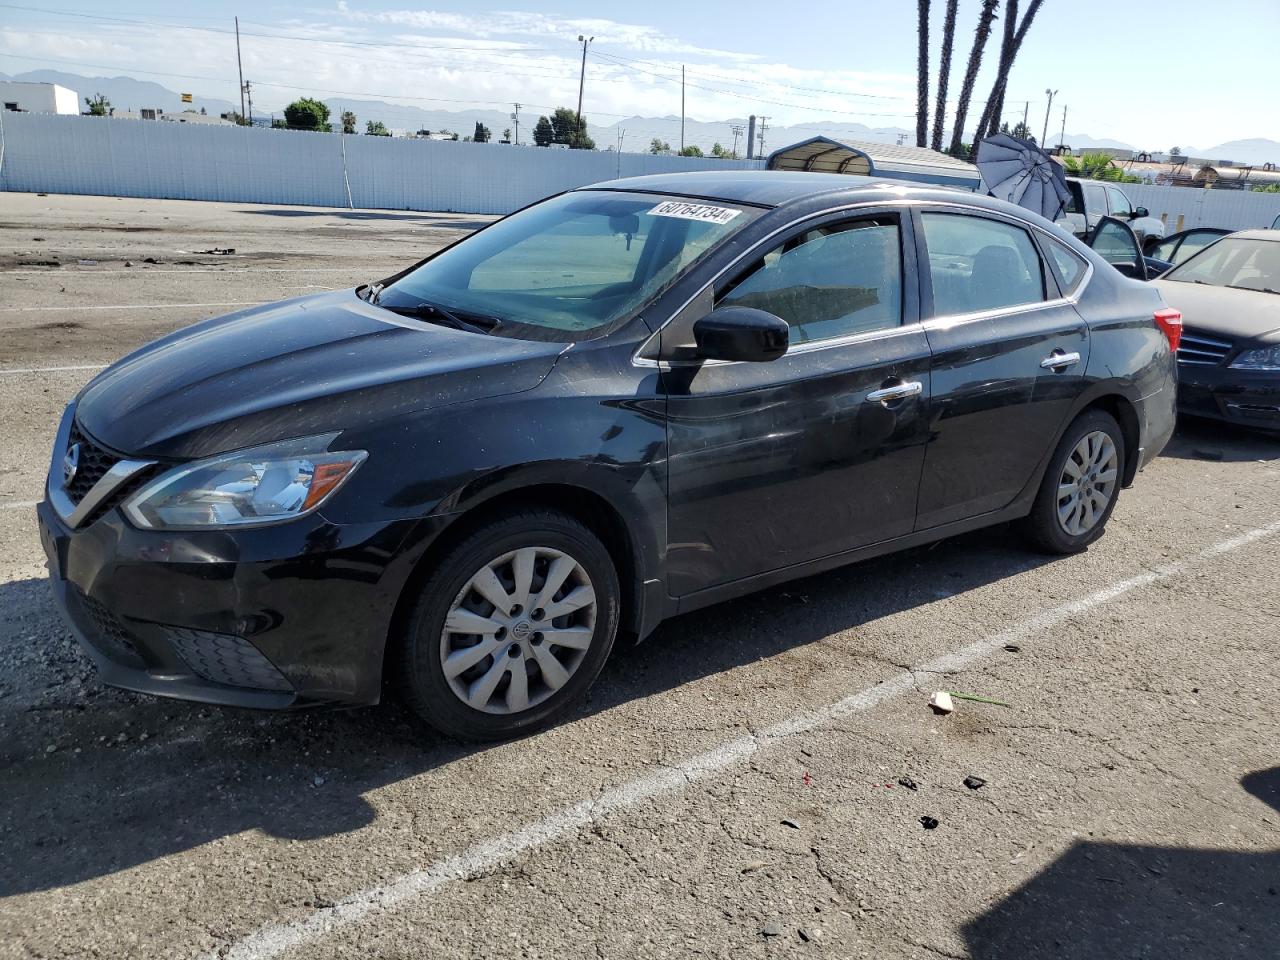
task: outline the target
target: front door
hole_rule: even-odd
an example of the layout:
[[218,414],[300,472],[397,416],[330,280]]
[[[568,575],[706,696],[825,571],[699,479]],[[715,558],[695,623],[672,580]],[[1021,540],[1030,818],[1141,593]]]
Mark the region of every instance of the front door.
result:
[[920,324],[910,223],[896,214],[868,215],[797,227],[765,253],[715,286],[715,305],[755,306],[789,322],[791,349],[777,361],[756,363],[691,362],[674,365],[662,375],[668,398],[669,480],[669,590],[675,596],[809,561],[911,532],[926,433],[929,398],[929,347]]
[[926,209],[918,214],[923,244],[921,280],[927,334],[934,357],[931,374],[933,437],[927,450],[921,483],[917,527],[922,530],[996,511],[1010,504],[1024,488],[1049,447],[1053,445],[1074,400],[1083,388],[1088,355],[1088,329],[1061,288],[1063,270],[1079,282],[1087,266],[1064,245],[1046,265],[1027,227],[993,215]]

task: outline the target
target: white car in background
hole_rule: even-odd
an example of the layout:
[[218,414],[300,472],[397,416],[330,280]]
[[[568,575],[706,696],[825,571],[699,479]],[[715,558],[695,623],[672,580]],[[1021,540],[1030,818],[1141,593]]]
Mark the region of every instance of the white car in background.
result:
[[1149,240],[1165,238],[1166,233],[1165,222],[1151,216],[1145,207],[1135,206],[1119,186],[1106,181],[1084,180],[1068,177],[1067,184],[1072,197],[1057,222],[1078,237],[1085,238],[1095,229],[1102,218],[1108,216],[1127,223],[1133,231],[1140,245],[1145,246]]

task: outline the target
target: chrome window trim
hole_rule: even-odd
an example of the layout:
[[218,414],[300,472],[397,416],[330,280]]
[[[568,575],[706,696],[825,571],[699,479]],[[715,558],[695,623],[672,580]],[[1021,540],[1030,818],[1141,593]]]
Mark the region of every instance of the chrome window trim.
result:
[[[712,366],[739,363],[747,361],[704,360],[660,361],[640,356],[660,335],[662,330],[727,273],[737,267],[780,234],[809,222],[835,214],[864,209],[918,207],[944,207],[1010,220],[1060,243],[1061,239],[1045,228],[1015,214],[957,201],[910,199],[887,200],[879,199],[862,201],[830,208],[813,213],[779,226],[736,257],[713,275],[665,319],[632,353],[632,366],[648,369],[666,369],[694,365]],[[1095,269],[1091,260],[1085,258],[1086,273],[1072,293],[1064,297],[967,314],[947,315],[870,333],[883,334],[916,329],[930,330],[1007,316],[1046,308],[1077,304],[1094,276]],[[807,352],[829,346],[842,346],[853,340],[878,338],[865,333],[804,343]],[[793,355],[790,347],[784,356]]]

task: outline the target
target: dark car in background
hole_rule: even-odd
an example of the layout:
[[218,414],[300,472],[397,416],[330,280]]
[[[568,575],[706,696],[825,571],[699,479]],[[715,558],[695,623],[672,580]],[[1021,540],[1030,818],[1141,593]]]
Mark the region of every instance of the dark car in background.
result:
[[999,201],[937,189],[810,173],[704,172],[616,181],[559,195],[501,220],[385,281],[250,309],[176,332],[121,360],[89,382],[65,411],[39,516],[57,599],[107,682],[148,693],[256,708],[374,703],[390,681],[432,725],[463,738],[509,737],[554,721],[583,697],[619,634],[642,639],[666,618],[803,575],[1005,521],[1017,521],[1041,549],[1081,551],[1101,535],[1120,493],[1172,434],[1179,317],[1152,286],[1127,279],[1054,224]]
[[1182,311],[1186,325],[1177,355],[1179,370],[1179,408],[1185,413],[1271,431],[1280,431],[1280,230],[1253,230],[1234,233],[1213,243],[1154,282],[1167,301]]

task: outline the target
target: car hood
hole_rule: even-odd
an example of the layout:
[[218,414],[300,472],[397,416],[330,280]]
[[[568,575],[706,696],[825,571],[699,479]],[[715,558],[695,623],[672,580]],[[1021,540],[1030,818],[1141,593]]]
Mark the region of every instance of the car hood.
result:
[[1233,339],[1259,338],[1280,329],[1280,296],[1263,292],[1158,279],[1152,281],[1168,304],[1182,312],[1184,325]]
[[77,400],[77,418],[84,430],[105,445],[129,456],[186,459],[267,442],[349,429],[446,405],[530,390],[545,377],[566,345],[471,333],[413,320],[365,303],[348,290],[275,303],[197,324],[155,341],[106,369],[87,385]]

